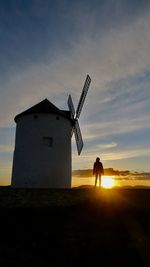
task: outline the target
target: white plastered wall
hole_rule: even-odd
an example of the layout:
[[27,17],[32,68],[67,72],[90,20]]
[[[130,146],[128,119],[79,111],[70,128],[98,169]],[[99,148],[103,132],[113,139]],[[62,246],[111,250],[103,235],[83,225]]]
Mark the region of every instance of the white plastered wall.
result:
[[30,188],[34,187],[63,188],[71,188],[71,124],[70,120],[62,116],[55,114],[30,114],[19,117],[17,121],[16,135],[16,139],[14,155],[12,177],[12,187],[26,187]]

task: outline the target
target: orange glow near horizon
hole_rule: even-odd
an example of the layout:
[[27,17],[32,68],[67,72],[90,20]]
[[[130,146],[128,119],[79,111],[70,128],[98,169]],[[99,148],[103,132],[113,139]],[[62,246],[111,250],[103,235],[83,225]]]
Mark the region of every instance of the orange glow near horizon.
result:
[[114,176],[102,176],[101,185],[103,188],[109,188],[107,189],[114,187],[115,185],[115,183]]

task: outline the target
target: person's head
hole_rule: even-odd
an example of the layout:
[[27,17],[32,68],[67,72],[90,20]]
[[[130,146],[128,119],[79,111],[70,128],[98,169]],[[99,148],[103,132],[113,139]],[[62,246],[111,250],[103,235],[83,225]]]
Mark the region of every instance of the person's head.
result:
[[99,162],[100,160],[100,158],[98,156],[96,159],[96,162]]

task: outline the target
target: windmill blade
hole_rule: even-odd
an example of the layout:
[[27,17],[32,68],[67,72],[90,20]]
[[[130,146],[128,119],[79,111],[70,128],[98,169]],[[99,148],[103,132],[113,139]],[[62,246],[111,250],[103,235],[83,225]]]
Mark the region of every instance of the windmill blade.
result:
[[84,144],[83,143],[82,137],[78,121],[76,119],[75,125],[73,129],[75,137],[77,147],[78,153],[79,156],[81,152]]
[[71,118],[74,119],[75,113],[74,105],[73,104],[72,100],[71,95],[69,95],[67,104],[68,104],[69,109],[71,113]]
[[86,79],[82,92],[79,102],[76,112],[76,118],[79,118],[81,112],[84,102],[86,96],[91,82],[91,79],[89,75],[87,75]]

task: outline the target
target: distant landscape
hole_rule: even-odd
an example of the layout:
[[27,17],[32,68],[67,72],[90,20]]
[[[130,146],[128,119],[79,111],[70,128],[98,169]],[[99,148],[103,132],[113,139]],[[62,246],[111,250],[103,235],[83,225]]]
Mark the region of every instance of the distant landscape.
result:
[[[150,178],[150,173],[146,172],[140,172],[134,171],[132,172],[128,170],[123,171],[117,170],[112,169],[114,168],[108,168],[104,169],[104,175],[120,176],[124,176],[135,175],[139,176],[140,175],[149,176]],[[86,177],[91,177],[93,174],[93,170],[91,169],[86,169],[84,170],[74,170],[72,173],[73,176]]]

